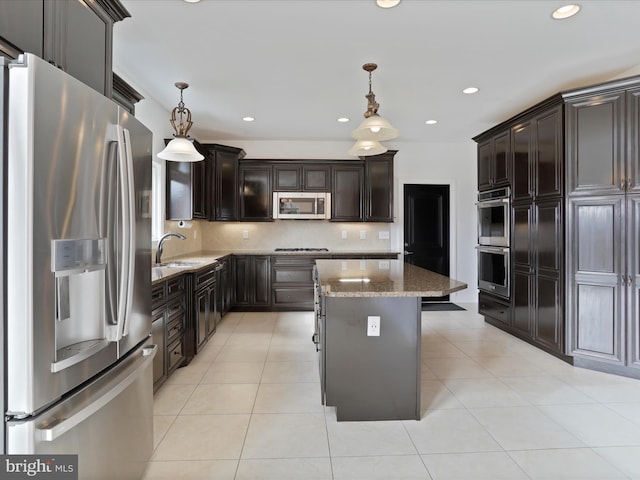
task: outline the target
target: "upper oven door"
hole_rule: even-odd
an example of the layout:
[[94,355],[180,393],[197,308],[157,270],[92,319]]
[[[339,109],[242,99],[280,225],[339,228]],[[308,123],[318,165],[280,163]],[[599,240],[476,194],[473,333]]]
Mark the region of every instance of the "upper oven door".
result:
[[485,201],[478,202],[478,244],[483,245],[508,247],[510,236],[510,207],[508,198],[502,198]]

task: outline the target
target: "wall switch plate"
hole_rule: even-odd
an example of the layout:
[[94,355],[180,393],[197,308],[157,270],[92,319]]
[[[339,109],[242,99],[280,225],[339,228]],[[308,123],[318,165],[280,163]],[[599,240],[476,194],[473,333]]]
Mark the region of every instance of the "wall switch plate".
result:
[[367,336],[380,336],[380,316],[367,316]]
[[347,231],[343,230],[341,232],[341,239],[347,239]]
[[249,231],[247,230],[243,230],[242,234],[243,238],[244,239],[248,239],[249,237]]
[[388,231],[379,231],[378,235],[379,239],[388,240],[390,237],[390,232]]
[[363,240],[367,238],[367,234],[366,230],[361,230],[360,233],[360,239]]

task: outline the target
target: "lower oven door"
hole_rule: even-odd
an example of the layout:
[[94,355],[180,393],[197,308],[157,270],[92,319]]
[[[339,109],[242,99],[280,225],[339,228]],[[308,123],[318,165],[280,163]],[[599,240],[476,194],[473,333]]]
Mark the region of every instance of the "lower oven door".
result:
[[486,246],[477,246],[478,258],[478,288],[483,291],[506,298],[510,297],[510,284],[509,280],[510,274],[510,253],[509,248],[494,247]]

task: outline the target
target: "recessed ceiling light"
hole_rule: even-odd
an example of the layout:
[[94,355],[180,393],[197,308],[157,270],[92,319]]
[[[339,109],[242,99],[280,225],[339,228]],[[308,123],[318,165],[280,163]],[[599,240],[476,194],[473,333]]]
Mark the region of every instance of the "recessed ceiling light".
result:
[[350,121],[350,119],[346,117],[341,117],[336,120],[341,123],[345,123]]
[[183,0],[187,3],[198,3],[202,0]]
[[462,92],[466,94],[473,94],[478,92],[479,90],[478,88],[474,87],[469,87],[462,90]]
[[581,7],[576,4],[569,4],[561,7],[557,9],[551,14],[554,19],[565,19],[573,16],[578,13]]
[[400,3],[400,0],[376,0],[376,3],[379,7],[384,8],[392,8],[396,6]]
[[252,122],[256,119],[255,118],[250,116],[246,116],[242,118],[243,121],[248,122]]
[[437,120],[432,119],[430,120],[425,121],[425,124],[429,125],[433,125],[438,123]]

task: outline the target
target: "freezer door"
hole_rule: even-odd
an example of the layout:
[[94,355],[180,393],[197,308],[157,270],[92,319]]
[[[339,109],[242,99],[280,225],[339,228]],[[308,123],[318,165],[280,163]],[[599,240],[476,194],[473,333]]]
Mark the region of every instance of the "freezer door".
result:
[[153,444],[153,414],[152,363],[158,347],[147,342],[132,352],[115,366],[102,374],[94,381],[61,403],[28,421],[12,421],[7,423],[7,454],[78,454],[79,478],[112,480],[140,479],[152,452]]
[[125,244],[123,224],[119,220],[123,208],[118,133],[118,107],[97,92],[33,55],[25,55],[23,62],[9,67],[9,101],[7,225],[7,410],[8,415],[25,416],[38,411],[58,400],[62,395],[85,382],[117,360],[117,311],[121,310],[120,285],[111,281],[123,277],[121,261]]

